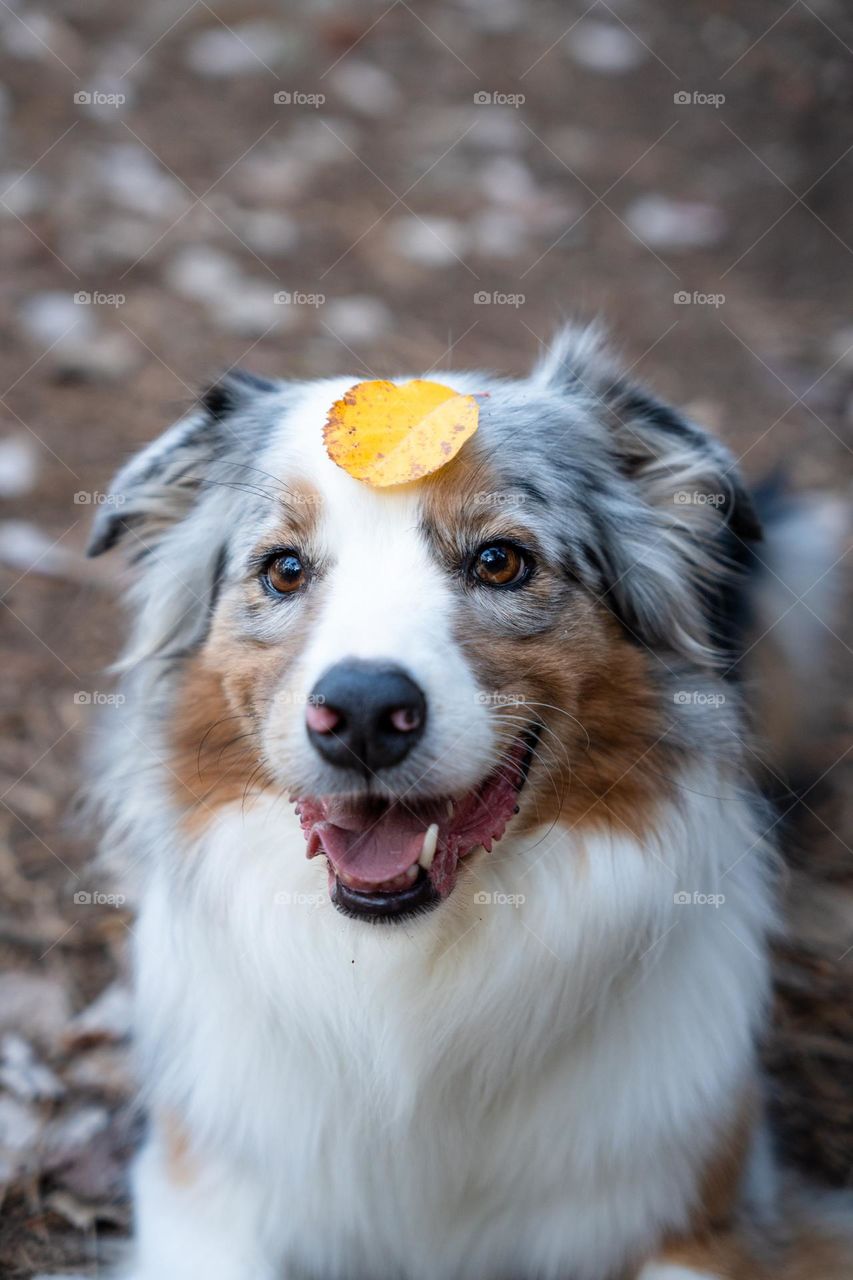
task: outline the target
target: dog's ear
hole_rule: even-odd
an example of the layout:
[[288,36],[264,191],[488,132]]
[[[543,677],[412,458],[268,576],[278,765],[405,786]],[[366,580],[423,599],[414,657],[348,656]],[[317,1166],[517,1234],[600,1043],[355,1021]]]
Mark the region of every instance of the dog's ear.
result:
[[227,545],[230,532],[241,525],[247,502],[272,498],[270,481],[258,467],[258,457],[280,410],[283,388],[240,372],[231,372],[200,396],[198,407],[127,464],[116,477],[109,499],[99,510],[88,551],[96,556],[120,544],[136,568],[127,583],[132,615],[131,641],[120,667],[128,670],[149,657],[167,658],[184,654],[204,639],[227,569]]
[[709,508],[720,522],[745,541],[761,539],[761,530],[751,499],[740,478],[734,459],[720,442],[621,374],[598,325],[581,329],[565,328],[533,376],[548,385],[574,391],[591,400],[594,410],[608,422],[620,467],[652,506],[670,511],[673,506],[686,508],[678,513],[688,525],[694,516],[701,525]]
[[706,660],[715,651],[730,651],[734,643],[737,570],[751,561],[751,544],[761,538],[761,530],[750,495],[743,484],[731,454],[717,439],[648,393],[621,373],[597,327],[564,330],[534,375],[539,384],[572,395],[605,428],[610,470],[618,482],[610,488],[608,509],[600,531],[607,600],[633,633],[655,645],[670,644],[693,657]]
[[143,556],[158,543],[163,533],[186,515],[205,483],[216,483],[217,463],[224,478],[228,464],[242,465],[251,476],[251,459],[260,442],[259,425],[251,411],[258,399],[277,392],[277,385],[240,370],[233,370],[210,386],[199,398],[196,408],[133,458],[116,475],[109,494],[96,515],[86,554],[96,557],[125,541],[130,552]]

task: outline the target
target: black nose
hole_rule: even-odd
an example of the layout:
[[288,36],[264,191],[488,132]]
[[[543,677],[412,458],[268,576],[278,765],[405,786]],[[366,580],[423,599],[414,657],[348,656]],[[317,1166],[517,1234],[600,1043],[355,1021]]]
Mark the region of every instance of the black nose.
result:
[[422,736],[426,719],[426,699],[420,688],[398,665],[349,658],[332,666],[318,681],[310,696],[306,714],[308,736],[318,753],[330,763],[359,771],[366,775],[399,763]]

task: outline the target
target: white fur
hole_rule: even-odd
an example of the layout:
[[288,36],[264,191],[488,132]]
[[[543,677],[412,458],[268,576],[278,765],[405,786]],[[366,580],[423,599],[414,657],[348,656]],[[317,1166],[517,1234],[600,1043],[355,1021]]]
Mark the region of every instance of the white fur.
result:
[[[141,1256],[158,1259],[137,1272],[138,1280],[207,1275],[201,1261],[213,1249],[222,1280],[265,1274],[228,1261],[235,1240],[251,1241],[265,1264],[319,1276],[399,1275],[428,1280],[524,1274],[599,1280],[652,1246],[661,1233],[685,1227],[701,1171],[749,1071],[754,1028],[765,996],[766,892],[758,862],[747,859],[721,883],[721,866],[751,839],[744,807],[696,797],[661,823],[661,850],[677,875],[634,841],[540,836],[506,845],[471,868],[446,906],[412,925],[380,930],[340,917],[325,899],[325,869],[304,856],[304,840],[290,814],[270,803],[222,815],[194,853],[198,873],[190,894],[161,872],[146,891],[137,933],[143,1068],[154,1108],[180,1115],[204,1159],[231,1164],[217,1191],[194,1191],[166,1215],[156,1210],[161,1174],[150,1150],[139,1171]],[[674,904],[679,883],[713,894],[724,883],[723,907]],[[475,902],[477,893],[525,896],[521,905]],[[706,778],[688,780],[693,790],[713,791]],[[210,1207],[235,1199],[236,1215]],[[191,1197],[204,1211],[178,1207]]]

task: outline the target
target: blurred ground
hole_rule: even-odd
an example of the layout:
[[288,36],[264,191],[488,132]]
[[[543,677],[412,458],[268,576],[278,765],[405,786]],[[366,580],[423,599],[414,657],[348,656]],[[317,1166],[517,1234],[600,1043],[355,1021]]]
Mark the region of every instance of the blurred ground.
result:
[[[0,1187],[5,1185],[0,1273],[11,1278],[50,1273],[94,1274],[126,1222],[121,1173],[132,1141],[121,963],[133,921],[86,866],[92,843],[73,836],[68,815],[93,717],[111,688],[103,668],[116,651],[118,624],[105,569],[81,559],[89,521],[119,461],[175,418],[206,379],[237,362],[266,375],[350,373],[356,377],[479,365],[523,371],[564,315],[603,315],[636,372],[725,436],[753,480],[783,465],[797,485],[847,497],[853,473],[853,230],[849,217],[853,179],[853,14],[842,0],[724,2],[458,0],[362,4],[85,0],[11,1],[0,8],[3,45],[0,109],[0,238],[7,263],[0,300],[0,588],[3,672],[0,824]],[[801,810],[800,847],[828,886],[851,882],[847,713],[840,705],[812,770],[827,774]],[[836,1049],[809,1026],[814,996],[787,991],[780,1011],[789,1041],[809,1048],[769,1052],[793,1098],[798,1064],[813,1081],[837,1076]],[[851,1166],[836,1137],[850,1121],[848,1100],[836,1081],[839,1123],[824,1143],[819,1123],[798,1109],[791,1142],[803,1160],[844,1182]],[[849,958],[817,952],[811,958],[830,1019],[850,982]],[[845,658],[848,635],[837,632],[832,660]]]

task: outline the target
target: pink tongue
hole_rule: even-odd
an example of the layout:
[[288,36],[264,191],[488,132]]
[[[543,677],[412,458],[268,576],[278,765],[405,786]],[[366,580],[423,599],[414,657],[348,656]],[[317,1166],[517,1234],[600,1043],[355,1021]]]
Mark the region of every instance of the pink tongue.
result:
[[351,830],[327,821],[317,824],[315,831],[335,872],[344,872],[369,884],[379,884],[402,874],[418,860],[426,828],[424,822],[404,809],[393,808],[360,830]]

